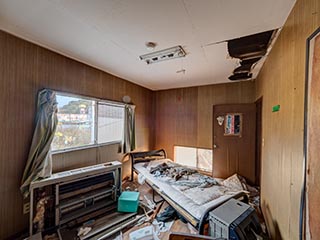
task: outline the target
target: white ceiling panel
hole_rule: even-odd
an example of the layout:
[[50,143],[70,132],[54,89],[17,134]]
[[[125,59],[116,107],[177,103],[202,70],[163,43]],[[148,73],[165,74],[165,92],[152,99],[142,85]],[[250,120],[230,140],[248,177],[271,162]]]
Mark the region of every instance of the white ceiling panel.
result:
[[[225,43],[213,44],[213,43],[282,27],[295,2],[294,0],[199,0],[74,0],[0,0],[0,28],[13,34],[120,77],[154,90],[229,82],[228,77],[239,62],[228,57]],[[139,59],[139,55],[150,52],[144,47],[147,41],[157,42],[156,51],[178,45],[183,46],[187,53],[186,57],[148,65]],[[185,72],[179,73],[184,68]]]

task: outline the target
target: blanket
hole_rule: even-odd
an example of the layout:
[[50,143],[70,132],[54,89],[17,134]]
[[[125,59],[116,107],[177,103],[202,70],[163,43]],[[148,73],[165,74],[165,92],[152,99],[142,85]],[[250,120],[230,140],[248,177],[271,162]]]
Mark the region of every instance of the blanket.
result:
[[201,174],[197,170],[180,165],[170,161],[171,162],[152,162],[147,164],[146,163],[144,167],[148,169],[151,174],[159,180],[165,182],[169,184],[178,191],[182,192],[186,196],[191,199],[197,204],[201,205],[218,198],[223,195],[233,194],[239,191],[238,189],[232,188],[225,186],[215,178]]

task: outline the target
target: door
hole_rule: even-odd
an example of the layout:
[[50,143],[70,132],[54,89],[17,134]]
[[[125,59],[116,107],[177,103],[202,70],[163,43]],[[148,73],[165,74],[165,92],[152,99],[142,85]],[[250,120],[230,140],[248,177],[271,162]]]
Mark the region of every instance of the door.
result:
[[255,183],[256,173],[255,155],[256,137],[256,105],[254,104],[241,104],[219,105],[215,105],[213,108],[213,177],[226,178],[235,173],[237,173],[244,177],[251,183]]

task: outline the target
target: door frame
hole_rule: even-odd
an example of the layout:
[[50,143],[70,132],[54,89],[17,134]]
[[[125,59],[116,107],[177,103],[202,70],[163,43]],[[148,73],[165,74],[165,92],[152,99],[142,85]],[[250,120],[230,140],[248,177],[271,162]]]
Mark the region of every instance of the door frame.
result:
[[263,106],[263,96],[260,97],[260,98],[255,101],[256,107],[256,152],[255,156],[256,160],[256,180],[255,184],[259,186],[260,186],[261,182],[261,178],[262,164],[261,160],[262,158],[262,132],[263,120],[262,116]]

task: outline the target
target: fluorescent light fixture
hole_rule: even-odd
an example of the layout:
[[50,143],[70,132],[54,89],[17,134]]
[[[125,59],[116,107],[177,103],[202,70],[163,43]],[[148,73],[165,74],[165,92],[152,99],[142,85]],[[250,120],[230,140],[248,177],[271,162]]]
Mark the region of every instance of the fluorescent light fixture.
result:
[[186,53],[184,50],[181,46],[177,46],[173,47],[158,51],[146,54],[140,56],[140,59],[144,61],[148,64],[150,64],[162,61],[178,58],[187,56],[186,55]]

